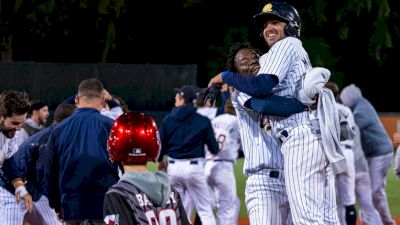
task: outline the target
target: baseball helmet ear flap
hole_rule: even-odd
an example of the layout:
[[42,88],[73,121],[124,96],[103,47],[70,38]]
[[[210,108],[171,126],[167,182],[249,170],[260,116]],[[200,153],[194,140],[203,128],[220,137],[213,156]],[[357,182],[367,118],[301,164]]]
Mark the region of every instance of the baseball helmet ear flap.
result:
[[292,21],[289,21],[285,28],[285,33],[287,36],[300,37],[300,27],[296,21],[294,20],[290,20]]

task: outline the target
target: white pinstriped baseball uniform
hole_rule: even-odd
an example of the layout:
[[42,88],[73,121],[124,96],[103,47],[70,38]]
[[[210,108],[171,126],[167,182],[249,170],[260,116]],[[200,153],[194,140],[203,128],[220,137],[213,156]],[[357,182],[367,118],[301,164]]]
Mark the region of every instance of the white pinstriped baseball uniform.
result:
[[[337,208],[340,223],[346,225],[346,211],[345,207],[348,206],[355,205],[356,201],[355,186],[355,174],[354,153],[352,149],[354,141],[353,139],[348,139],[340,142],[345,158],[346,158],[347,170],[345,173],[337,174],[335,178],[335,184],[337,192],[337,200],[338,210]],[[339,103],[336,103],[337,108],[340,112],[339,114],[345,115],[345,118],[348,124],[349,128],[354,129],[356,125],[354,119],[351,109]]]
[[236,184],[236,180],[234,172],[234,165],[238,156],[238,152],[241,146],[238,121],[237,116],[226,113],[216,117],[212,120],[212,124],[217,141],[219,146],[220,152],[215,156],[208,151],[206,151],[206,155],[205,172],[208,184],[214,193],[217,207],[217,225],[233,225],[237,224],[240,207],[240,201],[237,195]]
[[243,106],[245,101],[252,97],[249,95],[235,91],[232,95],[232,103],[235,108],[237,115],[239,124],[239,128],[242,144],[242,148],[245,156],[244,161],[243,172],[248,177],[245,190],[247,212],[250,220],[250,224],[255,225],[278,225],[291,224],[290,210],[286,192],[283,171],[284,161],[278,145],[274,139],[265,131],[260,128],[260,122],[264,119],[262,115]]
[[[285,180],[292,216],[294,224],[307,224],[311,225],[318,224],[339,224],[336,208],[334,184],[333,175],[331,171],[327,170],[328,162],[322,148],[321,136],[316,130],[312,128],[310,118],[311,112],[304,112],[295,114],[286,118],[276,117],[269,117],[274,135],[282,140],[282,145],[281,149],[284,156]],[[294,97],[298,94],[296,89],[302,78],[306,72],[312,69],[309,58],[299,39],[292,37],[286,37],[273,45],[268,52],[260,58],[260,69],[259,74],[272,74],[277,76],[279,80],[278,85],[273,88],[272,94],[283,96],[290,96]]]

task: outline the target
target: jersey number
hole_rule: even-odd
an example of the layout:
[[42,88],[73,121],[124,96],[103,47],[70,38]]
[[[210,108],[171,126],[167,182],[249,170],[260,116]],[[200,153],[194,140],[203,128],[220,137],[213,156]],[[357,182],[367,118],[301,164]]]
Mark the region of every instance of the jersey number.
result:
[[220,150],[223,150],[224,144],[226,137],[224,134],[220,134],[219,136],[218,134],[217,140],[219,147]]
[[158,219],[157,218],[154,212],[155,211],[147,211],[146,214],[147,220],[148,218],[149,225],[177,225],[177,220],[176,215],[174,210],[170,209],[163,209],[165,210],[161,210],[159,214]]

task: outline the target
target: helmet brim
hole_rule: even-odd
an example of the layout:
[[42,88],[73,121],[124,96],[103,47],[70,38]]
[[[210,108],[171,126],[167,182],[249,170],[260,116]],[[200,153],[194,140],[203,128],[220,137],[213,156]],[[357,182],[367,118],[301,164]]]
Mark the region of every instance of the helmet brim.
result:
[[254,23],[258,26],[264,27],[264,25],[267,20],[271,20],[276,19],[280,21],[288,23],[288,20],[277,13],[278,12],[273,11],[272,12],[266,13],[260,13],[254,16]]

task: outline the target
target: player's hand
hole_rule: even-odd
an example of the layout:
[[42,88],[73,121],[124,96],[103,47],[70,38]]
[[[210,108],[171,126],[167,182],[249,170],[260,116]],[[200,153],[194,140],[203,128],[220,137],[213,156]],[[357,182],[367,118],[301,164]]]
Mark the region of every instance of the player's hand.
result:
[[214,84],[219,84],[224,83],[222,77],[222,73],[220,73],[218,74],[211,79],[208,84],[208,87],[210,87]]
[[33,203],[32,196],[28,193],[24,195],[21,197],[19,192],[17,193],[16,194],[16,200],[18,204],[21,199],[25,202],[24,203],[25,207],[29,213],[31,213],[33,208]]
[[167,172],[167,162],[163,161],[157,163],[158,170],[165,172]]

